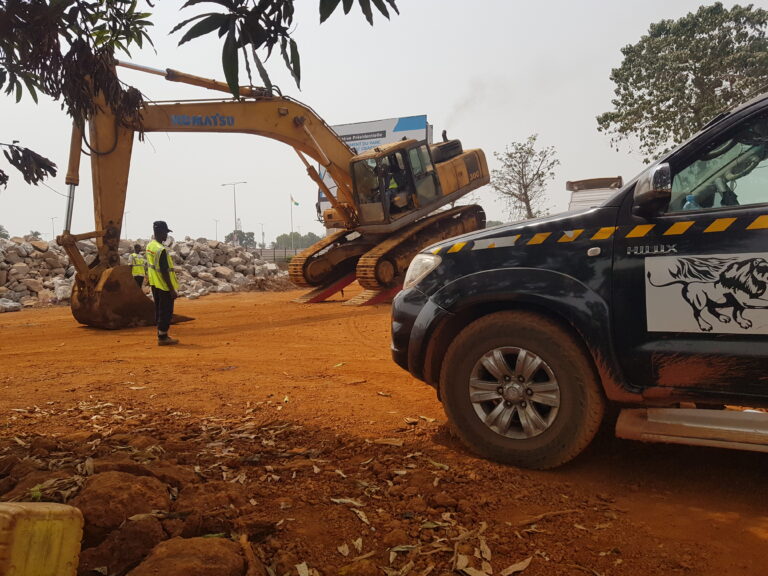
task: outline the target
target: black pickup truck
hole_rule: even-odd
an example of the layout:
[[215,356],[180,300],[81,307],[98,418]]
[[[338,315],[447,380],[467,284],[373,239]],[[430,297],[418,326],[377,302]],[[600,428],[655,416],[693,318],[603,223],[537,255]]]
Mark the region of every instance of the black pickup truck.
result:
[[392,353],[395,361],[414,376],[436,388],[455,433],[476,453],[499,461],[532,468],[553,468],[575,457],[589,444],[602,422],[608,405],[620,407],[615,433],[624,438],[768,451],[768,382],[768,98],[766,94],[713,119],[702,131],[649,167],[598,208],[491,228],[437,243],[416,256],[392,308]]

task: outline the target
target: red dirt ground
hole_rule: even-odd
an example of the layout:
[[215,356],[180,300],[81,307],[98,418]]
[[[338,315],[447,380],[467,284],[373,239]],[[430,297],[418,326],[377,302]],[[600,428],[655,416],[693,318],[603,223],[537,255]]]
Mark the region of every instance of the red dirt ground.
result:
[[[261,568],[251,564],[251,574],[485,574],[642,576],[668,574],[733,576],[765,574],[768,569],[768,458],[765,454],[628,442],[603,433],[579,459],[555,471],[535,472],[500,465],[473,457],[451,436],[435,392],[393,364],[389,350],[389,305],[353,308],[336,301],[305,306],[290,302],[300,291],[277,293],[239,293],[178,301],[176,312],[196,318],[171,329],[182,345],[158,349],[151,327],[107,332],[79,326],[66,308],[35,309],[0,315],[0,499],[72,501],[108,469],[159,479],[170,509],[154,512],[128,522],[151,521],[158,540],[174,536],[248,537]],[[87,524],[84,558],[115,528]],[[109,573],[125,574],[139,562],[135,557]],[[118,561],[102,550],[95,564]]]

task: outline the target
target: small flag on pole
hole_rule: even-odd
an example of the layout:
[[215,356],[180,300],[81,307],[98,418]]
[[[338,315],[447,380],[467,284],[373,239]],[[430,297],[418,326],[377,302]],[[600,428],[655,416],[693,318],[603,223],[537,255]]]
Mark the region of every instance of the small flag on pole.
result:
[[292,204],[296,206],[300,205],[299,204],[293,197],[294,196],[290,195],[290,199]]

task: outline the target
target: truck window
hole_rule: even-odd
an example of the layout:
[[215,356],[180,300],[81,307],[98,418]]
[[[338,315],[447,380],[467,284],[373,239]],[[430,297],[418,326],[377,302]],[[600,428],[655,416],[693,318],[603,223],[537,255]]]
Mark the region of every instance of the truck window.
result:
[[[668,212],[679,212],[689,207],[705,209],[764,203],[768,202],[768,115],[762,115],[748,120],[735,131],[714,142],[673,175],[672,194]],[[693,202],[692,206],[687,202],[692,198]]]

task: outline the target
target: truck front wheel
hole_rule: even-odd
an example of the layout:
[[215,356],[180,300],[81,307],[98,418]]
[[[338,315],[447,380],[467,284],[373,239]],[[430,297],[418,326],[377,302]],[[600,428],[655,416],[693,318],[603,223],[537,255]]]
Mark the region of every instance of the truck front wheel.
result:
[[441,370],[440,391],[446,413],[457,434],[470,449],[482,456],[501,462],[529,468],[544,469],[561,465],[578,455],[591,441],[600,426],[605,404],[591,361],[572,336],[555,322],[536,314],[522,311],[503,311],[480,318],[461,331],[448,348]]

